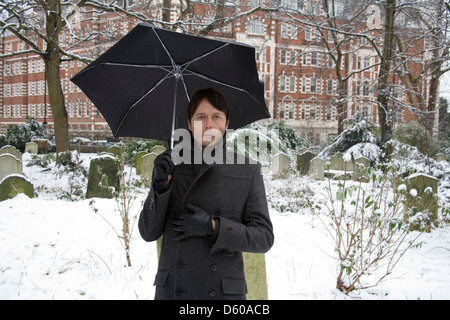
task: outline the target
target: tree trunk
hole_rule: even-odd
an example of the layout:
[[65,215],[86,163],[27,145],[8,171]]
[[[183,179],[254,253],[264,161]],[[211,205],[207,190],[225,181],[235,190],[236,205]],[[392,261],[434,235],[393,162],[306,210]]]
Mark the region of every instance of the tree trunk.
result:
[[48,37],[46,51],[44,58],[48,88],[48,92],[52,113],[52,117],[54,122],[54,126],[56,145],[56,153],[69,150],[68,117],[64,101],[64,97],[61,85],[60,74],[60,65],[61,61],[59,48],[58,45],[58,38],[62,24],[61,16],[57,14],[58,10],[58,5],[57,1],[48,1],[48,7],[53,10],[47,14],[46,35]]
[[393,50],[394,28],[394,18],[396,7],[396,0],[387,0],[386,3],[385,30],[383,50],[383,55],[381,58],[381,63],[378,81],[378,87],[377,98],[379,122],[381,133],[381,142],[382,146],[386,142],[392,139],[392,131],[391,122],[389,118],[388,104],[390,99],[390,87],[388,83]]

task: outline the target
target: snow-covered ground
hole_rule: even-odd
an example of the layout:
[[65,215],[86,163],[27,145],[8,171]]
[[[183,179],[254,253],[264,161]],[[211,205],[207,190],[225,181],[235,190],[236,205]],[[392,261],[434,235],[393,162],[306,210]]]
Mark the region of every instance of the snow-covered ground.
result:
[[[113,228],[120,230],[121,222],[114,200],[95,198],[96,214],[87,200],[70,201],[61,197],[67,189],[69,175],[58,176],[37,166],[26,167],[31,155],[24,154],[24,172],[40,195],[36,198],[30,199],[24,195],[0,203],[0,299],[153,299],[154,291],[153,282],[157,266],[156,244],[143,242],[135,225],[131,246],[132,267],[126,266],[125,253]],[[339,267],[334,257],[333,242],[322,221],[306,207],[296,212],[290,212],[289,208],[301,207],[301,202],[312,196],[316,202],[325,197],[325,182],[316,182],[301,177],[290,181],[308,192],[301,197],[292,198],[292,202],[283,204],[286,199],[277,199],[276,192],[285,182],[266,178],[266,188],[272,202],[277,202],[270,211],[275,233],[275,245],[266,255],[269,299],[450,299],[450,227],[445,225],[421,236],[423,245],[406,253],[389,278],[375,288],[353,292],[349,297],[334,288]],[[133,212],[138,216],[140,204],[146,197],[145,191],[138,195]],[[88,166],[92,154],[83,154],[84,165]]]

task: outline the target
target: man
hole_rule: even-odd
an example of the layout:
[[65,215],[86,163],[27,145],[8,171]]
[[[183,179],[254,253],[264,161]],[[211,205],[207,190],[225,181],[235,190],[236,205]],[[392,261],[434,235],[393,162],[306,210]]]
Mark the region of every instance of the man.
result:
[[203,89],[194,94],[188,107],[188,126],[192,136],[191,149],[181,151],[191,153],[193,161],[196,152],[205,150],[209,147],[215,145],[223,148],[223,160],[211,164],[190,162],[174,165],[170,155],[171,150],[165,152],[155,159],[152,185],[139,219],[139,229],[144,241],[154,241],[163,235],[159,264],[154,284],[156,288],[155,299],[245,299],[247,290],[245,279],[242,252],[265,253],[272,247],[274,239],[273,230],[269,215],[260,163],[237,162],[237,155],[226,152],[225,133],[228,126],[228,107],[224,98],[220,93],[212,89]]

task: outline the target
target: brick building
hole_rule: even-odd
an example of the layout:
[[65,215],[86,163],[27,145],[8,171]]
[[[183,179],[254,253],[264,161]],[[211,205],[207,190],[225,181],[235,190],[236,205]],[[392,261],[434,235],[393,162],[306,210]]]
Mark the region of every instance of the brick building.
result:
[[[207,36],[246,43],[255,47],[259,73],[266,85],[266,102],[273,119],[281,119],[296,128],[299,133],[316,145],[326,142],[329,137],[337,134],[338,119],[337,102],[339,98],[338,90],[345,90],[345,117],[350,117],[358,112],[377,123],[376,90],[379,58],[371,45],[362,37],[354,37],[341,46],[345,53],[340,71],[342,76],[349,75],[344,88],[339,88],[335,61],[331,57],[324,41],[332,42],[332,33],[325,28],[321,35],[315,25],[323,24],[325,12],[320,1],[296,1],[280,0],[289,11],[279,12],[255,11],[210,32]],[[24,122],[26,116],[36,117],[39,122],[47,122],[52,129],[52,117],[48,99],[43,62],[36,54],[29,54],[0,59],[0,87],[2,93],[0,99],[0,133],[4,133],[8,125]],[[64,61],[61,66],[61,80],[71,130],[88,132],[93,138],[98,133],[109,135],[107,125],[102,116],[82,92],[70,81],[71,77],[85,67],[84,63],[77,61]],[[95,58],[134,27],[136,22],[125,20],[117,14],[104,14],[97,16],[78,13],[71,21],[72,30],[102,32],[101,36],[84,44],[75,54]],[[394,123],[408,122],[416,117],[405,107],[409,101],[401,78],[392,76],[393,92]],[[214,20],[215,13],[212,7],[203,1],[193,2],[197,14],[187,18],[187,26],[194,32],[200,23],[204,25]],[[374,39],[382,26],[380,8],[371,6],[363,21],[358,22],[358,32],[365,32]],[[24,43],[12,35],[4,34],[0,41],[0,53],[18,52],[25,49]],[[231,1],[225,12],[226,16],[246,12],[257,4],[258,0]],[[418,67],[426,58],[426,37],[423,41],[414,43],[409,49]],[[60,42],[69,44],[71,40],[67,32],[62,32]],[[173,0],[172,21],[178,20],[177,8]],[[156,7],[150,11],[157,19],[161,14],[161,9]],[[128,1],[129,5],[139,6],[147,1]],[[335,12],[341,12],[344,8],[336,1]],[[426,92],[426,79],[420,89]]]

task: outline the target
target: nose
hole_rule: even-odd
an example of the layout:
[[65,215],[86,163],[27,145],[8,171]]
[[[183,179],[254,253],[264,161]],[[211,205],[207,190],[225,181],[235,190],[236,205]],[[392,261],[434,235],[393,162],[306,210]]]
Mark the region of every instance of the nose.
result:
[[209,116],[206,121],[206,129],[211,129],[213,126],[213,122],[211,118]]

